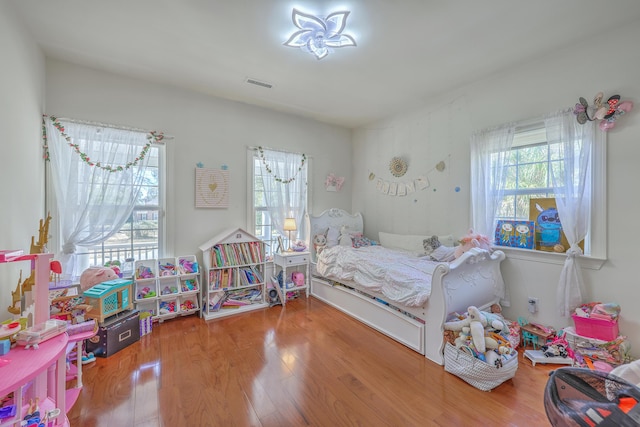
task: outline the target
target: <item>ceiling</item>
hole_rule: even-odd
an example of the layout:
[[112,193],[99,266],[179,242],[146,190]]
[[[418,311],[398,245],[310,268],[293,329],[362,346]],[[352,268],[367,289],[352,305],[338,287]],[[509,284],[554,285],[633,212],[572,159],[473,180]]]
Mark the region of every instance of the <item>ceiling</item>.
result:
[[[482,79],[497,72],[531,61],[548,53],[627,24],[640,20],[640,0],[542,0],[528,1],[506,0],[346,0],[342,1],[218,0],[8,0],[47,56],[125,75],[177,86],[210,95],[264,107],[350,128],[354,128],[426,104],[430,98]],[[296,29],[291,18],[294,6],[304,12],[325,16],[336,10],[350,10],[344,33],[356,38],[357,46],[336,49],[321,61],[301,50],[282,45]],[[270,89],[246,83],[247,77],[274,85]]]

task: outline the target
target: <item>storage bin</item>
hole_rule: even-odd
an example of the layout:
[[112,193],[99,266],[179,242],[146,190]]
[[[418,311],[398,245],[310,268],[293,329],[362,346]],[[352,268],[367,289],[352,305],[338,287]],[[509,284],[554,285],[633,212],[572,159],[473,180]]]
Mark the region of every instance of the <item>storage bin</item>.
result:
[[157,275],[158,261],[154,259],[149,260],[143,260],[135,261],[135,272],[134,272],[136,280],[145,279],[154,279]]
[[492,366],[468,353],[464,352],[447,342],[445,345],[444,356],[444,365],[445,371],[453,374],[459,377],[471,385],[483,391],[488,391],[496,387],[502,383],[514,377],[518,367],[518,357],[516,352],[503,362],[502,366]]
[[611,321],[604,319],[582,317],[572,313],[572,316],[575,326],[577,334],[584,337],[593,338],[605,341],[611,341],[617,338],[619,333],[618,324],[617,320],[615,321]]
[[176,262],[178,274],[182,275],[193,274],[199,274],[199,268],[196,257],[192,255],[187,256],[181,256],[177,258]]
[[157,273],[158,277],[174,276],[178,274],[175,262],[175,258],[164,258],[158,260],[158,266]]
[[109,320],[99,327],[98,332],[95,336],[85,341],[87,352],[93,352],[96,357],[108,357],[136,342],[140,340],[140,332],[139,311],[135,310],[120,313]]

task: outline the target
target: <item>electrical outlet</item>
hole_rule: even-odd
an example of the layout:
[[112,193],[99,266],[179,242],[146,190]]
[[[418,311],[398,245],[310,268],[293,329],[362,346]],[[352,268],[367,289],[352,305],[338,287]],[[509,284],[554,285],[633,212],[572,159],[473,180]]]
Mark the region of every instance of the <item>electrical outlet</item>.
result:
[[537,298],[532,297],[528,297],[528,309],[530,313],[535,313],[538,311],[538,307],[539,299]]

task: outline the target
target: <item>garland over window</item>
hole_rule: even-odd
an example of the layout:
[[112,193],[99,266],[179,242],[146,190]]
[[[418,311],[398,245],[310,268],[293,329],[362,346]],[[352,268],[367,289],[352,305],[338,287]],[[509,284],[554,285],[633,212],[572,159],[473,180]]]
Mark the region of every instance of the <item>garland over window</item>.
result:
[[[54,127],[59,131],[61,136],[66,140],[68,144],[80,157],[84,163],[91,167],[96,167],[109,172],[117,172],[129,169],[137,165],[147,155],[150,148],[153,143],[160,143],[164,138],[163,132],[150,131],[146,137],[148,142],[143,146],[141,151],[133,160],[128,162],[124,165],[104,165],[99,161],[91,160],[89,156],[80,150],[79,144],[74,144],[71,137],[66,134],[64,127],[56,117],[52,116],[48,116]],[[42,130],[44,154],[43,157],[47,162],[49,159],[48,142],[45,121],[46,115],[43,115],[42,124]]]
[[306,160],[306,155],[303,153],[302,155],[301,162],[299,166],[295,172],[293,176],[286,179],[284,179],[273,174],[273,171],[267,163],[265,158],[263,149],[260,145],[254,150],[258,151],[261,160],[267,173],[274,176],[274,181],[284,184],[288,184],[294,181],[299,173],[304,167]]

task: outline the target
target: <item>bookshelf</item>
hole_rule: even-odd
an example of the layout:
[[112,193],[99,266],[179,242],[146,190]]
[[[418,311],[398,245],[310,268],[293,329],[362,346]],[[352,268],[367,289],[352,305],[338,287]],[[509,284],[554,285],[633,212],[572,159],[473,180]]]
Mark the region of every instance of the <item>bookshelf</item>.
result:
[[200,312],[201,301],[200,271],[194,255],[136,261],[134,272],[135,283],[134,288],[135,297],[134,302],[137,310],[151,312],[153,319],[161,322],[165,320],[179,316],[184,316]]
[[202,292],[203,316],[205,320],[228,316],[262,308],[268,307],[265,297],[265,257],[264,242],[255,236],[240,228],[235,228],[221,233],[200,246],[203,256],[203,281],[206,285]]

